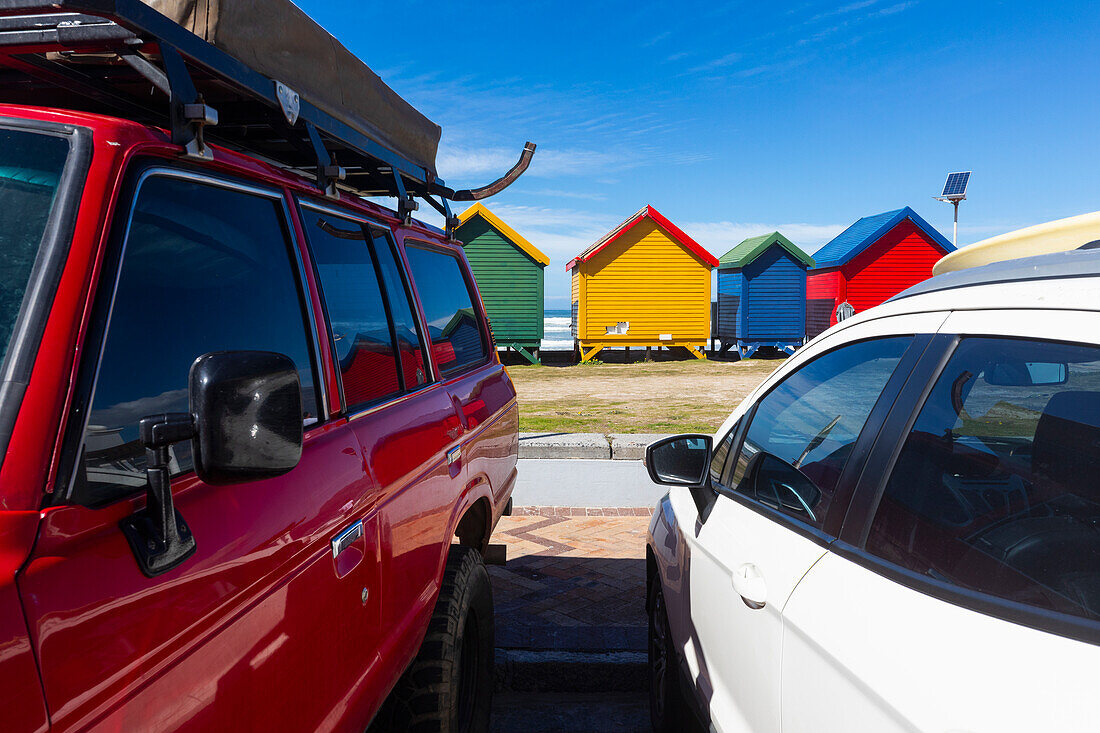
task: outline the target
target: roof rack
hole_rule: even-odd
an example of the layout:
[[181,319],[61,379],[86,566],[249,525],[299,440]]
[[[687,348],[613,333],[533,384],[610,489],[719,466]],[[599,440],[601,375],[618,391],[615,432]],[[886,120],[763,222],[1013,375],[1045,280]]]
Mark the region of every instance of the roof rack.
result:
[[[137,0],[0,0],[0,98],[7,102],[72,109],[119,116],[170,130],[173,142],[184,147],[187,157],[209,159],[208,141],[260,157],[313,178],[319,190],[333,198],[339,188],[361,196],[396,196],[398,215],[409,221],[420,197],[445,217],[448,237],[457,223],[448,201],[476,201],[502,191],[527,169],[536,146],[528,141],[517,163],[504,176],[481,188],[454,191],[428,167],[418,165],[362,128],[344,123],[277,80],[269,78]],[[102,54],[101,64],[90,65],[68,62],[67,54]]]

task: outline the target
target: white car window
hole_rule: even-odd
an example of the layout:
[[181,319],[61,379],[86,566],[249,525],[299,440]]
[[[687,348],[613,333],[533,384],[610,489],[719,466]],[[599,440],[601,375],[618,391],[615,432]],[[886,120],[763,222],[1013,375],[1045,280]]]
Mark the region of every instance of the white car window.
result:
[[731,481],[738,491],[820,528],[847,458],[872,409],[912,339],[908,336],[876,339],[850,344],[826,353],[792,373],[759,402],[748,428]]
[[896,463],[872,523],[866,549],[876,555],[925,576],[1020,603],[1092,619],[1100,617],[1100,348],[1004,338],[970,338],[962,340],[926,401]]

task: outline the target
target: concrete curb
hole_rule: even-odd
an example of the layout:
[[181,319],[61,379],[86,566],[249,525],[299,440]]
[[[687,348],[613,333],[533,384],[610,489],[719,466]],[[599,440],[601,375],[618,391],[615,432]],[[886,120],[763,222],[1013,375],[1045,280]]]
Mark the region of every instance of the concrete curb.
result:
[[605,692],[641,691],[646,689],[648,661],[647,652],[627,651],[595,652],[563,651],[535,651],[497,648],[495,652],[494,678],[496,691],[539,692],[590,692],[594,690]]
[[554,459],[611,459],[611,445],[606,435],[596,433],[521,433],[519,437],[519,458]]
[[612,458],[616,460],[644,460],[646,446],[658,440],[669,436],[665,434],[610,434],[611,442]]
[[664,434],[611,434],[589,433],[520,433],[519,438],[519,459],[589,459],[640,460],[644,458],[646,446],[655,441],[668,436]]

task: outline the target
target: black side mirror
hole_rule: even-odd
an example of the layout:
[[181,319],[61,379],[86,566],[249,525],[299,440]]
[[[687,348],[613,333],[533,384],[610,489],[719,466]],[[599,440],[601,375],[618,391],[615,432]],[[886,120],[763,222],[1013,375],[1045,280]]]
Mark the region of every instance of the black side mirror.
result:
[[301,458],[303,427],[299,377],[291,359],[273,352],[235,351],[204,354],[193,363],[189,376],[190,413],[170,413],[145,417],[139,423],[140,439],[147,452],[147,507],[122,521],[121,528],[127,538],[143,573],[150,578],[165,572],[185,561],[196,549],[195,540],[179,512],[174,509],[170,487],[170,445],[191,440],[197,475],[208,484],[239,483],[283,475],[295,467]]
[[708,474],[712,450],[712,436],[696,434],[686,434],[663,439],[647,446],[645,463],[652,482],[662,485],[696,488],[706,487],[709,478]]
[[286,356],[271,352],[237,351],[209,353],[200,357],[191,366],[189,384],[190,408],[196,419],[197,434],[193,442],[196,472],[202,481],[212,484],[231,484],[279,476],[292,470],[301,459],[303,436],[303,418],[299,377],[292,361]]

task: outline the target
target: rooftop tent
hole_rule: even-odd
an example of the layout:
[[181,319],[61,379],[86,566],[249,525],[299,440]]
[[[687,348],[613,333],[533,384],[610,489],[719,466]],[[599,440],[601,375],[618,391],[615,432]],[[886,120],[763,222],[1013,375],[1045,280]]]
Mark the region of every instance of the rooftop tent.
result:
[[340,187],[362,196],[397,196],[397,211],[407,218],[415,208],[413,197],[421,198],[446,216],[449,230],[455,224],[447,201],[475,201],[501,191],[525,170],[535,149],[529,142],[516,165],[497,181],[481,188],[457,191],[447,187],[436,172],[436,152],[441,129],[388,87],[368,66],[288,0],[6,0],[0,10],[0,89],[6,102],[96,112],[168,129],[189,157],[210,158],[205,140],[263,158],[316,179],[318,187],[330,196]]
[[589,360],[605,347],[682,346],[698,358],[705,358],[706,343],[710,336],[710,270],[719,264],[713,256],[651,206],[645,206],[567,264],[572,277],[573,333],[580,346],[582,360]]
[[419,112],[387,86],[369,67],[289,0],[140,0],[204,40],[266,76],[280,81],[337,119],[353,127],[367,131],[381,143],[414,163],[435,173],[437,148],[442,129]]
[[955,249],[945,237],[909,207],[861,218],[814,254],[815,265],[809,272],[807,286],[807,335],[812,338],[847,316],[866,310],[885,301],[914,284],[931,277],[933,265],[942,257]]
[[549,258],[481,203],[476,203],[459,215],[459,224],[455,230],[455,237],[463,246],[487,312],[497,345],[515,350],[533,363],[538,363],[538,354],[544,334],[544,271],[549,262]]
[[736,347],[742,358],[751,357],[762,345],[792,353],[803,344],[806,333],[806,271],[815,261],[778,231],[745,240],[719,258],[718,279],[718,335],[722,342],[722,351]]

